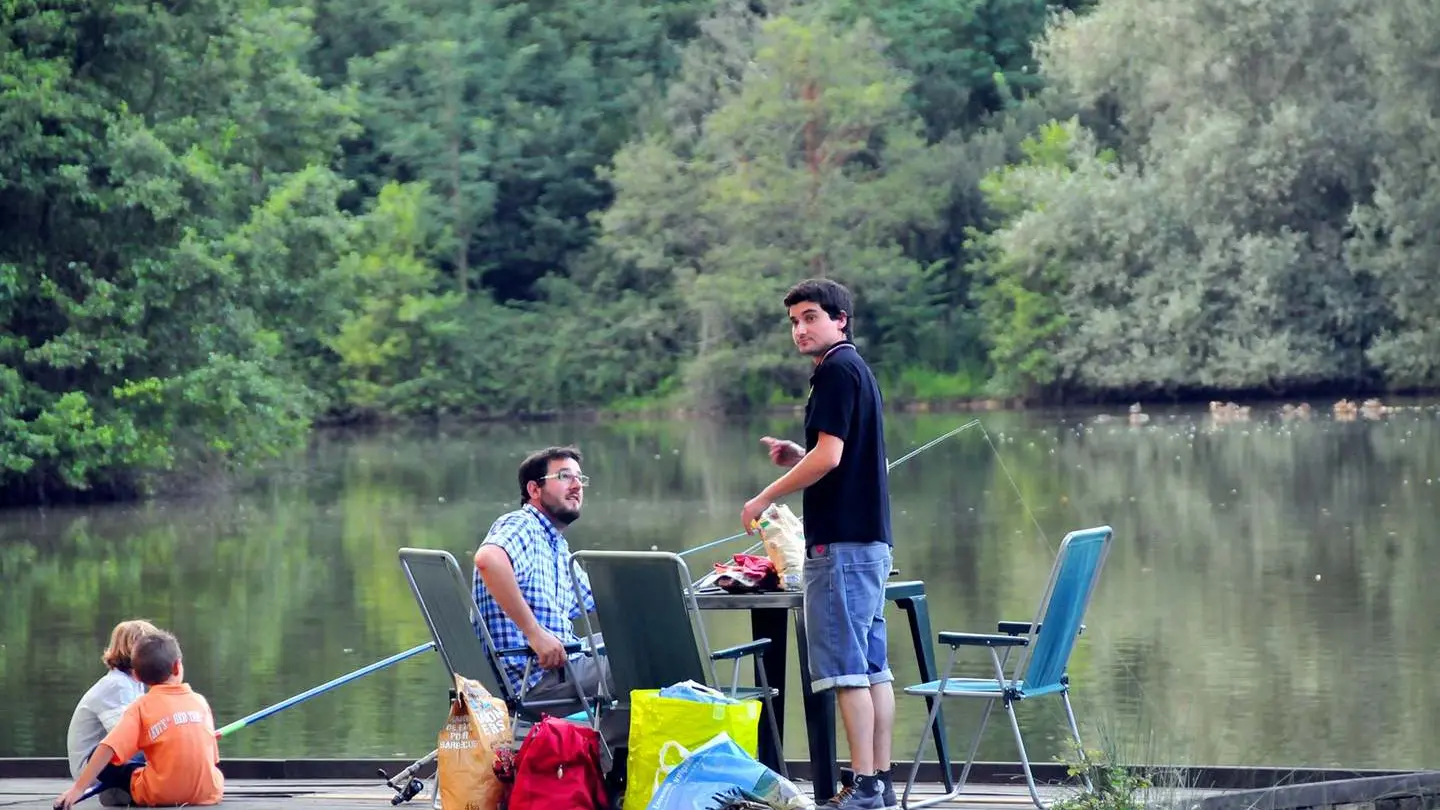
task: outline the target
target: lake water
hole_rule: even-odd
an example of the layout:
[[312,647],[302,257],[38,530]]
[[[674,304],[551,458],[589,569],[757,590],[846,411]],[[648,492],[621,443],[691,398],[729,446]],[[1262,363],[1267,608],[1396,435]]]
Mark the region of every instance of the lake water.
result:
[[[1434,676],[1440,591],[1431,586],[1440,536],[1440,411],[1428,405],[1351,421],[1336,420],[1325,406],[1311,420],[1287,420],[1258,406],[1248,421],[1218,421],[1206,412],[1153,410],[1144,426],[1087,412],[983,413],[979,424],[908,461],[891,473],[897,568],[927,582],[936,630],[992,631],[998,619],[1029,619],[1065,531],[1109,523],[1117,538],[1070,669],[1085,742],[1131,762],[1420,768],[1440,762],[1440,680]],[[577,443],[593,480],[583,516],[568,533],[572,547],[685,549],[739,531],[739,507],[774,475],[757,442],[766,433],[799,438],[798,415],[737,422],[544,423],[326,436],[255,488],[136,505],[0,512],[0,756],[62,756],[73,703],[103,670],[99,658],[112,624],[143,616],[176,632],[184,648],[188,680],[209,699],[221,725],[428,639],[394,554],[401,545],[444,548],[466,564],[491,520],[516,504],[515,468],[526,451],[552,443]],[[224,738],[223,757],[419,756],[432,748],[446,713],[446,686],[438,659],[429,653],[337,689]],[[887,427],[892,459],[969,420],[964,414],[894,415]],[[1063,713],[1042,699],[1020,709],[1039,761],[1063,754]],[[896,758],[913,758],[925,703],[901,696]],[[901,685],[918,679],[902,614],[892,609],[892,653]],[[708,621],[715,646],[744,640],[748,625],[740,614],[715,614]],[[1013,745],[1002,719],[987,732],[981,758],[1014,761]],[[788,757],[805,756],[800,702],[789,702]],[[973,727],[975,712],[951,710],[947,722],[957,746]],[[696,571],[748,544],[743,541],[689,558]],[[984,653],[970,653],[968,674],[985,675]]]

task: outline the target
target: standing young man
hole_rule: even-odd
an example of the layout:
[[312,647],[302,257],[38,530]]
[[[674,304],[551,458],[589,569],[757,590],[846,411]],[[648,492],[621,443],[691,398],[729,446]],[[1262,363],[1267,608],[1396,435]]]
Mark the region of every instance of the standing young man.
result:
[[842,284],[826,279],[811,279],[794,286],[785,297],[795,345],[815,363],[805,414],[806,446],[766,436],[762,440],[774,462],[790,469],[743,506],[742,523],[748,533],[761,512],[774,501],[803,489],[803,518],[807,550],[803,576],[804,612],[813,691],[835,688],[857,780],[830,800],[827,806],[849,810],[879,810],[897,806],[890,771],[891,742],[895,705],[887,653],[884,592],[892,561],[887,465],[883,429],[882,398],[875,377],[851,340],[854,307],[851,294]]

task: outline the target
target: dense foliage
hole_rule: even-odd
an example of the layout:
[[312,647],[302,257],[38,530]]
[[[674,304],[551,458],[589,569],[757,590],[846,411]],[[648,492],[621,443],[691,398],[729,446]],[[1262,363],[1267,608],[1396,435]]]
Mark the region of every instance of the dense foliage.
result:
[[893,399],[1026,394],[1035,398],[1169,396],[1440,386],[1440,330],[1424,313],[1440,282],[1440,185],[1440,6],[1413,0],[1364,9],[1334,0],[1044,2],[1040,0],[496,0],[480,4],[441,0],[197,0],[184,4],[0,0],[0,495],[7,501],[144,492],[162,475],[244,466],[299,446],[317,421],[681,405],[735,410],[801,397],[806,372],[790,351],[779,297],[788,284],[813,273],[841,278],[859,293],[858,336]]

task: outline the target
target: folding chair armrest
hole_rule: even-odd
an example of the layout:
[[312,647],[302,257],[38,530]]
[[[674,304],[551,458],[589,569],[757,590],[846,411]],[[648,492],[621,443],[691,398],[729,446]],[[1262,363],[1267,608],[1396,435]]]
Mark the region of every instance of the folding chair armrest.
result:
[[[536,654],[534,650],[528,646],[523,647],[507,649],[497,651],[497,655],[502,656],[524,655],[534,657]],[[589,652],[584,646],[582,642],[575,642],[564,645],[564,649],[567,655],[579,652]]]
[[[1031,622],[1007,621],[1002,621],[998,623],[998,632],[1011,635],[1020,635],[1030,633]],[[1083,634],[1086,625],[1081,624],[1079,628],[1079,634]],[[1038,633],[1043,624],[1036,626],[1036,632]]]
[[768,638],[761,638],[742,644],[720,650],[709,654],[712,661],[728,660],[737,659],[747,655],[761,655],[770,645],[772,641]]
[[981,634],[957,632],[941,632],[938,637],[940,642],[952,647],[969,646],[1001,647],[1026,646],[1030,643],[1028,637],[996,634]]

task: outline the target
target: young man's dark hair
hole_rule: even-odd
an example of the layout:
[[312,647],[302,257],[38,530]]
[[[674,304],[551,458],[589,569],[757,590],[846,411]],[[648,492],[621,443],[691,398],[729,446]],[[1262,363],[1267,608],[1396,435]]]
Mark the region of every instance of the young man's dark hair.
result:
[[160,630],[143,636],[136,644],[132,656],[134,674],[141,682],[151,686],[165,683],[171,678],[176,662],[181,659],[182,653],[176,637],[167,631]]
[[854,305],[852,296],[846,287],[839,283],[829,279],[807,279],[793,286],[782,301],[787,309],[800,302],[812,302],[818,305],[833,319],[838,319],[842,311],[846,316],[846,323],[843,329],[846,339],[853,339],[852,327],[854,316]]
[[541,482],[542,477],[548,474],[550,461],[561,459],[568,459],[583,464],[582,455],[576,447],[550,447],[533,453],[525,458],[519,467],[518,480],[521,506],[529,502],[528,482]]

